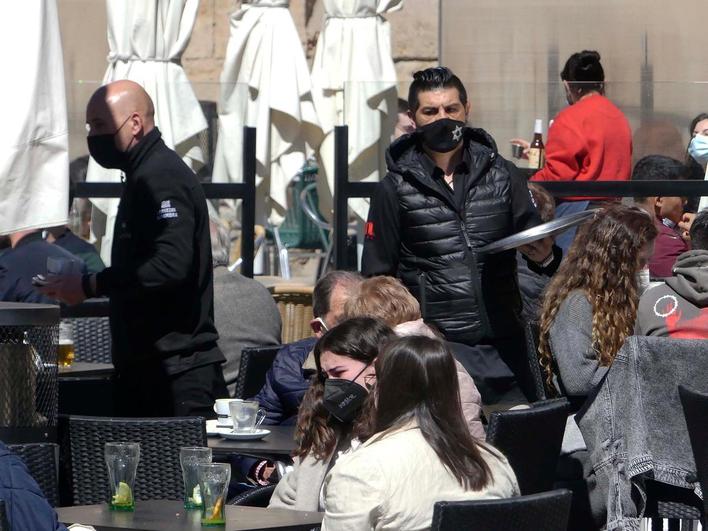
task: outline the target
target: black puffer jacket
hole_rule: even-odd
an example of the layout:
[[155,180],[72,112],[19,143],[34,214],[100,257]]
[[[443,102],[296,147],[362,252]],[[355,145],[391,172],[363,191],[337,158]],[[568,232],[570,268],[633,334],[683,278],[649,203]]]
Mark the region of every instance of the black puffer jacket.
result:
[[480,247],[540,223],[524,178],[513,165],[498,155],[493,139],[484,130],[465,128],[463,163],[455,171],[455,193],[445,184],[442,174],[420,149],[419,136],[415,133],[402,137],[391,146],[387,155],[389,172],[380,185],[372,203],[367,225],[362,268],[365,275],[397,275],[421,303],[425,318],[436,325],[450,341],[473,344],[521,333],[519,314],[521,306],[517,282],[515,251],[483,256],[476,251]]

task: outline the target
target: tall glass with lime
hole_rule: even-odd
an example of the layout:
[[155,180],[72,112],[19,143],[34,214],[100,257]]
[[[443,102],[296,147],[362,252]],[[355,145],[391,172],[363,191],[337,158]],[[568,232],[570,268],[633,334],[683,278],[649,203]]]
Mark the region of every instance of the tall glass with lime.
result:
[[111,510],[122,511],[134,511],[135,504],[133,492],[140,451],[140,443],[128,442],[110,442],[105,444],[104,453],[108,471],[109,487],[109,506]]

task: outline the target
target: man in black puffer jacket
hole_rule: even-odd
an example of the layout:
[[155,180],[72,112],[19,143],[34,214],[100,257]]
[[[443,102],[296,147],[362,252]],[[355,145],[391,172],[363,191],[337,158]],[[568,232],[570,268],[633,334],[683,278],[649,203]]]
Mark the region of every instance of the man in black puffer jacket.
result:
[[[520,311],[521,305],[516,274],[515,250],[485,256],[477,251],[480,247],[541,223],[523,176],[498,154],[494,140],[484,131],[466,127],[469,109],[466,92],[461,82],[449,69],[440,67],[417,72],[409,92],[410,111],[418,130],[393,142],[387,154],[388,172],[373,199],[366,228],[362,269],[365,275],[397,275],[420,302],[426,320],[439,328],[448,340],[469,345],[494,345],[515,374],[527,397],[530,391]],[[551,275],[560,264],[561,254],[547,239],[521,248],[533,270]]]

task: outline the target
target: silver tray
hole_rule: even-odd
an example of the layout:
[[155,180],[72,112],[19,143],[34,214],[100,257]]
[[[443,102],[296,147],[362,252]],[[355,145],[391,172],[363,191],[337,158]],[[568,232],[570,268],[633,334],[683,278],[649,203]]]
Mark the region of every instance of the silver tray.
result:
[[592,209],[561,217],[525,230],[502,239],[477,249],[478,253],[493,254],[513,249],[549,236],[554,236],[590,220],[599,209]]

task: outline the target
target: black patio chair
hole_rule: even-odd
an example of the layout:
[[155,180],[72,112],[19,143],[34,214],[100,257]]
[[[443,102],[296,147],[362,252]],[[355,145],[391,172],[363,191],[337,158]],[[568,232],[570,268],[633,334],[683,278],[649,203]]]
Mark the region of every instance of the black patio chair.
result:
[[205,421],[203,417],[147,418],[116,418],[68,416],[70,451],[70,465],[73,503],[77,505],[89,505],[107,501],[109,492],[106,464],[104,458],[104,446],[106,442],[140,442],[140,456],[135,483],[134,496],[136,500],[181,500],[183,496],[183,482],[178,450],[185,446],[207,446]]
[[59,445],[52,443],[24,443],[22,444],[12,444],[7,446],[11,451],[23,460],[30,474],[37,483],[48,502],[54,507],[58,506],[59,498],[58,475],[58,463]]
[[538,494],[501,499],[435,503],[434,507],[431,531],[539,531],[566,531],[567,527],[572,495],[570,491],[562,489]]
[[108,317],[79,317],[66,319],[72,326],[75,354],[75,361],[80,362],[103,363],[112,363],[111,350],[111,346],[112,342]]
[[232,505],[267,508],[276,486],[275,483],[271,485],[261,486],[245,492],[237,496],[229,502]]
[[703,495],[703,520],[704,524],[708,523],[708,426],[705,422],[708,418],[708,394],[700,393],[679,385],[678,390],[685,417],[692,449],[696,466],[697,476]]
[[265,383],[266,375],[282,345],[275,345],[273,346],[265,346],[244,348],[242,352],[234,397],[243,399],[253,397],[258,393]]
[[490,416],[487,432],[487,442],[499,449],[507,458],[517,477],[521,493],[525,495],[548,491],[552,489],[560,450],[568,414],[569,404],[565,397],[533,403],[531,408],[524,409],[493,412]]
[[526,347],[529,367],[535,391],[535,396],[533,402],[547,399],[546,390],[539,360],[538,348],[539,340],[539,327],[537,322],[528,322],[525,327]]

